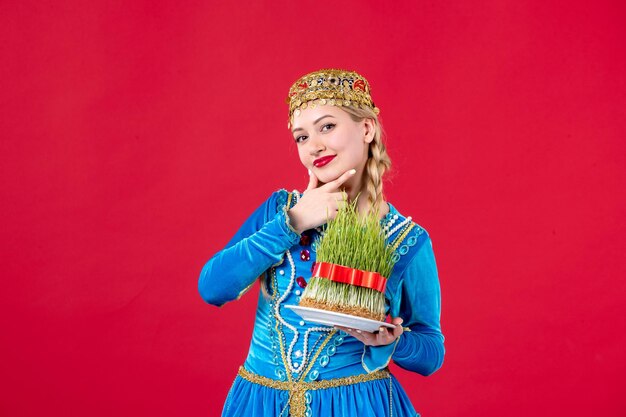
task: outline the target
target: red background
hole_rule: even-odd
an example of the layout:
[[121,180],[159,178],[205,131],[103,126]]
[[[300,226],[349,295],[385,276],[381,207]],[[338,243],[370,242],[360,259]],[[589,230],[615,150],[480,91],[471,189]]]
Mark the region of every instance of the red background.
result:
[[396,174],[386,188],[389,201],[428,230],[433,240],[442,285],[442,324],[447,352],[443,367],[429,378],[394,368],[417,408],[425,416],[616,416],[625,414],[625,253],[626,7],[620,2],[495,1],[473,2],[254,2],[0,1],[1,250],[3,286],[0,298],[0,415],[5,416],[217,416],[237,370],[247,353],[258,289],[221,309],[204,304],[195,289],[202,264],[224,245],[254,208],[278,188],[303,189],[308,179],[286,127],[286,93],[292,81],[307,72],[326,67],[355,69],[368,78],[388,136],[388,146]]

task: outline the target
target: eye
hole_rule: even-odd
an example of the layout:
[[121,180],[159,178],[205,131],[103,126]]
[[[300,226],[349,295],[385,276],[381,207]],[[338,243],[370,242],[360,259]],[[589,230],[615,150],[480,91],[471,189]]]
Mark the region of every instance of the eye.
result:
[[300,139],[304,139],[303,140],[307,138],[307,136],[302,135],[297,137],[296,136],[295,141],[296,143],[300,143],[301,142]]
[[323,126],[322,127],[322,131],[324,131],[326,127],[327,127],[331,126],[330,127],[329,129],[326,129],[326,131],[331,129],[336,125],[332,123],[328,123],[330,124],[327,124]]

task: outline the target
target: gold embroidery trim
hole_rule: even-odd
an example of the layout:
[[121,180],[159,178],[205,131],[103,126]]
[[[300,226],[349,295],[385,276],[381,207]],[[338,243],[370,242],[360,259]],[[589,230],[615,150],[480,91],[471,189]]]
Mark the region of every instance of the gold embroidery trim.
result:
[[[382,379],[388,379],[391,375],[387,368],[366,374],[326,380],[307,382],[303,381],[314,365],[318,357],[337,331],[335,328],[326,336],[321,345],[313,355],[306,369],[302,372],[297,380],[293,380],[288,368],[282,330],[277,319],[274,327],[278,334],[281,358],[286,369],[288,381],[278,381],[249,372],[243,366],[239,368],[238,375],[253,383],[280,390],[289,391],[289,399],[290,415],[294,417],[304,417],[306,412],[306,391],[331,388]],[[411,223],[393,243],[393,249],[395,250],[415,224]],[[274,304],[278,299],[278,294],[275,274],[271,280]],[[289,192],[285,210],[290,208],[293,193]]]
[[301,417],[305,416],[306,408],[306,399],[305,394],[308,391],[332,388],[377,380],[390,378],[390,373],[388,369],[384,369],[370,373],[332,379],[308,382],[282,381],[275,380],[252,373],[241,366],[238,371],[238,375],[250,382],[267,387],[279,390],[289,391],[289,397],[290,415],[294,417]]
[[[293,379],[288,369],[287,361],[281,326],[279,326],[279,320],[276,320],[275,327],[278,334],[281,357],[286,370],[288,381],[279,381],[257,375],[248,371],[242,366],[239,370],[238,374],[248,381],[280,390],[284,390],[289,392],[289,398],[288,402],[290,415],[294,417],[305,417],[306,409],[306,397],[305,395],[308,390],[313,390],[329,388],[386,378],[391,378],[388,369],[366,374],[328,380],[305,382],[304,380],[314,365],[322,351],[336,333],[338,329],[334,329],[326,336],[321,345],[312,356],[306,369],[302,372],[297,380]],[[274,273],[271,282],[273,294],[273,301],[277,303],[278,295],[276,277]]]
[[415,225],[416,224],[412,222],[409,227],[405,228],[407,229],[403,231],[394,242],[393,245],[393,250],[395,251],[400,244],[412,229]]
[[251,382],[271,388],[281,390],[289,391],[293,390],[294,385],[300,385],[306,391],[333,388],[376,380],[389,378],[390,374],[389,370],[386,368],[375,372],[344,377],[324,380],[305,382],[293,382],[276,380],[252,373],[242,366],[240,366],[238,373],[241,377]]

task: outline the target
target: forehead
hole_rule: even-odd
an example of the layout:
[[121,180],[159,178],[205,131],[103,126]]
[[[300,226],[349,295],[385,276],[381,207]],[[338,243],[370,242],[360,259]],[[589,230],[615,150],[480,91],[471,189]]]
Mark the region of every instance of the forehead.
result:
[[305,109],[300,111],[298,115],[294,114],[292,117],[292,131],[309,127],[314,125],[314,123],[322,117],[328,115],[338,119],[344,118],[347,114],[337,106],[327,105],[317,105],[314,107],[308,107]]

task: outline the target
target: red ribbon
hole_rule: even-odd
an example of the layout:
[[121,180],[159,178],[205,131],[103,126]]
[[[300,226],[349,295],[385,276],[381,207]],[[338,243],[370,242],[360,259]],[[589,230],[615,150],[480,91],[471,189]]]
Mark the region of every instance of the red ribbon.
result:
[[335,282],[343,283],[372,289],[384,293],[387,281],[385,277],[376,272],[365,271],[336,264],[324,262],[317,262],[313,271],[313,277],[319,277],[328,279]]

